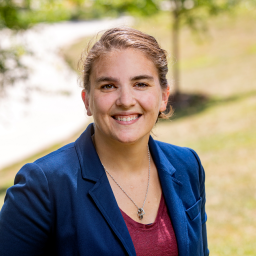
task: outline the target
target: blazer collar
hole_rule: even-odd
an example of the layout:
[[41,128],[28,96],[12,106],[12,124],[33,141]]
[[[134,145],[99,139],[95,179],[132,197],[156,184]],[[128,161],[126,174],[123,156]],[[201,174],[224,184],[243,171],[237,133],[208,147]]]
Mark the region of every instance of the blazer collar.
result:
[[173,175],[176,171],[176,170],[167,158],[163,151],[161,149],[157,144],[155,140],[150,136],[149,141],[149,146],[152,157],[155,163],[158,170],[160,169],[170,175]]
[[81,168],[83,178],[97,182],[105,172],[99,158],[95,148],[91,137],[94,133],[94,130],[93,123],[90,123],[87,128],[75,142],[75,148],[77,153]]
[[[75,143],[75,146],[80,163],[82,175],[83,179],[93,181],[97,184],[89,192],[96,205],[103,215],[126,249],[129,255],[136,255],[134,247],[131,238],[116,201],[106,175],[92,141],[91,137],[94,132],[93,124],[91,123]],[[150,136],[149,143],[150,152],[157,168],[163,193],[169,213],[175,233],[178,245],[179,255],[183,256],[188,256],[188,235],[186,219],[184,208],[180,198],[182,183],[174,177],[176,170],[168,159],[166,153],[164,153],[158,144]]]

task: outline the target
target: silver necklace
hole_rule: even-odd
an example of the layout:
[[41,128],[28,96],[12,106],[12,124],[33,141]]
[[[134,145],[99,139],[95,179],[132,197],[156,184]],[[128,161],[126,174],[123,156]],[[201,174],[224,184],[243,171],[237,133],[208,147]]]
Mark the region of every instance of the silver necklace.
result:
[[149,147],[148,150],[148,156],[149,162],[148,177],[148,181],[147,188],[144,201],[142,206],[141,208],[137,206],[137,205],[133,200],[124,190],[114,178],[103,165],[103,167],[106,172],[112,179],[123,192],[133,203],[137,208],[138,209],[137,211],[137,215],[140,220],[142,220],[145,213],[144,209],[143,209],[145,204],[148,192],[149,187],[150,175],[150,156]]

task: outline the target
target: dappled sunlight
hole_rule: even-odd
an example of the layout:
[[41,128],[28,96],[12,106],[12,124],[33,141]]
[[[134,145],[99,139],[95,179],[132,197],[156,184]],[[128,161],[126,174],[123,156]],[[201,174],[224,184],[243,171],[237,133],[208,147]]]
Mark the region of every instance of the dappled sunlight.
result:
[[[240,9],[232,16],[223,15],[217,18],[208,18],[209,31],[205,34],[192,34],[186,28],[181,31],[180,46],[180,57],[181,77],[180,82],[181,96],[187,97],[187,102],[175,106],[174,115],[168,120],[159,120],[152,131],[154,139],[181,146],[193,148],[199,155],[206,172],[206,192],[207,198],[206,209],[208,216],[207,226],[209,248],[212,256],[247,255],[252,256],[256,255],[256,194],[255,190],[256,176],[256,72],[256,37],[255,14],[249,10]],[[65,42],[66,35],[73,33],[60,29],[64,37],[56,39],[56,47],[49,52],[47,46],[42,55],[53,54],[56,58],[52,59],[46,64],[38,64],[38,59],[31,65],[40,68],[40,82],[47,81],[47,85],[43,87],[35,87],[30,91],[31,101],[21,108],[15,103],[8,103],[8,98],[0,103],[0,155],[5,157],[0,159],[0,206],[2,205],[6,189],[13,184],[14,177],[18,170],[27,162],[32,162],[38,158],[62,146],[75,140],[92,119],[85,120],[85,111],[80,98],[80,89],[77,83],[76,63],[83,49],[93,34],[107,27],[106,22],[112,26],[117,24],[109,20],[104,20],[105,27],[100,22],[98,26],[91,22],[93,29],[88,33],[72,36]],[[155,36],[163,48],[171,52],[171,20],[168,13],[163,13],[145,18],[131,19],[126,17],[128,23],[134,20],[134,27]],[[58,83],[58,88],[63,93],[57,95],[47,94],[48,90],[54,90],[54,83]],[[25,146],[37,146],[25,154],[17,156],[14,149],[24,153]],[[42,66],[47,66],[51,62],[55,69],[50,73]],[[175,58],[170,55],[169,66],[170,71],[175,63]],[[1,115],[7,118],[10,126],[2,125]],[[20,89],[12,89],[16,98]],[[47,142],[45,137],[47,133],[53,134]],[[169,83],[173,85],[171,72],[169,72]],[[53,44],[47,36],[43,42]],[[53,80],[52,74],[57,72],[59,77]],[[1,114],[1,106],[8,107],[5,111]],[[71,31],[75,23],[68,23]],[[45,97],[43,101],[39,99],[38,95]],[[65,129],[70,129],[60,136]],[[43,46],[41,41],[37,47]],[[1,167],[16,163],[5,168]],[[24,143],[28,138],[30,142]],[[13,112],[13,116],[8,115]]]

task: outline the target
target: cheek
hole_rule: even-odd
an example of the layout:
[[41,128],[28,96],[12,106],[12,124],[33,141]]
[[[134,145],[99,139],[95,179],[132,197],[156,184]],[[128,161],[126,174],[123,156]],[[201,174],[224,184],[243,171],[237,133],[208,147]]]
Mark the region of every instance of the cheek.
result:
[[145,97],[141,97],[141,99],[140,101],[144,108],[151,111],[156,112],[157,112],[158,114],[161,103],[161,97],[157,92],[155,93],[151,93]]
[[113,99],[107,95],[104,97],[100,97],[96,95],[95,96],[91,101],[91,106],[93,106],[93,113],[96,117],[99,114],[104,114],[109,112],[113,103]]

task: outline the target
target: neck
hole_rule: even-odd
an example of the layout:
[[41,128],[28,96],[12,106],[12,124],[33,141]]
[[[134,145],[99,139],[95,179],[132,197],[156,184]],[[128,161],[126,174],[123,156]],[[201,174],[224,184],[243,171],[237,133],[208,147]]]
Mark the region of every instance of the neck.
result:
[[94,137],[94,142],[97,152],[102,163],[105,167],[107,169],[112,173],[118,173],[122,172],[126,176],[132,175],[135,173],[139,174],[144,170],[142,169],[148,168],[148,142],[149,136],[145,137],[133,143],[122,143],[118,141],[111,140],[105,141],[96,131]]

